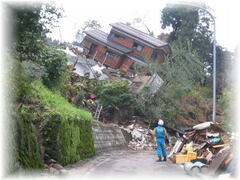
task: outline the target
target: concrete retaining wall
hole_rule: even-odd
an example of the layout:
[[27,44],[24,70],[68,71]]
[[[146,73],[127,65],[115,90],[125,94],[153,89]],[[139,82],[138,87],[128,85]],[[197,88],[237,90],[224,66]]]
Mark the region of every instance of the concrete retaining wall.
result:
[[121,130],[117,125],[114,125],[104,124],[98,121],[93,121],[92,126],[93,135],[94,139],[94,144],[96,151],[96,153],[99,153],[113,150],[117,150],[126,146],[126,142]]

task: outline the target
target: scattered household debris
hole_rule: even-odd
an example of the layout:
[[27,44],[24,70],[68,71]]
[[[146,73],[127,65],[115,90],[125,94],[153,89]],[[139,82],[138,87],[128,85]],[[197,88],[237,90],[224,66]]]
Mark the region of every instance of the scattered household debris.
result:
[[153,150],[156,148],[156,144],[153,140],[152,136],[149,130],[146,128],[141,127],[139,124],[132,124],[126,127],[121,126],[120,128],[126,133],[124,134],[128,134],[131,138],[129,138],[128,148],[131,150],[137,151],[138,150]]
[[106,68],[106,67],[98,64],[94,66],[92,66],[92,68],[94,72],[100,74],[98,75],[102,75],[103,74],[102,70]]
[[155,94],[159,89],[162,85],[164,81],[161,79],[159,75],[155,73],[151,76],[141,75],[137,75],[131,80],[132,84],[133,91],[137,93],[141,92],[143,88],[147,86],[148,88],[149,86],[149,91],[153,94]]
[[200,124],[193,126],[193,128],[186,130],[184,135],[178,139],[172,147],[170,152],[168,156],[171,160],[177,164],[184,164],[184,168],[187,173],[194,176],[197,175],[208,175],[212,176],[221,173],[220,170],[226,169],[230,163],[233,159],[232,150],[232,143],[228,142],[226,138],[220,137],[224,130],[218,123],[209,122],[205,122]]

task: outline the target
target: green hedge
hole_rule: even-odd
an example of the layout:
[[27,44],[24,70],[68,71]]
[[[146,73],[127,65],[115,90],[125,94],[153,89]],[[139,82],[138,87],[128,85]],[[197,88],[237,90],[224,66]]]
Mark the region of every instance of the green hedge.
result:
[[16,131],[17,129],[16,138],[16,144],[17,148],[16,149],[17,153],[17,157],[16,158],[19,163],[20,168],[27,169],[31,169],[42,168],[43,166],[43,160],[41,159],[39,142],[38,139],[36,129],[34,123],[35,116],[32,114],[28,106],[22,105],[19,109],[19,115],[16,120]]
[[46,124],[43,129],[44,144],[45,148],[45,152],[52,158],[59,161],[62,165],[66,165],[93,156],[95,152],[94,144],[92,134],[92,117],[90,113],[75,107],[71,104],[67,102],[64,98],[57,94],[53,93],[38,82],[34,82],[33,85],[38,95],[39,100],[43,104],[45,109],[44,116],[48,118],[48,122]]
[[[32,95],[26,104],[21,104],[18,109],[19,114],[16,120],[16,128],[17,132],[16,138],[17,146],[16,150],[17,154],[17,159],[21,168],[30,169],[42,168],[44,162],[43,155],[48,155],[48,159],[56,159],[60,164],[65,165],[70,164],[95,155],[95,151],[92,133],[92,117],[89,112],[76,108],[61,96],[58,94],[54,93],[48,89],[39,81],[34,81],[30,86],[32,91]],[[44,147],[46,153],[41,154],[40,150],[40,146]]]

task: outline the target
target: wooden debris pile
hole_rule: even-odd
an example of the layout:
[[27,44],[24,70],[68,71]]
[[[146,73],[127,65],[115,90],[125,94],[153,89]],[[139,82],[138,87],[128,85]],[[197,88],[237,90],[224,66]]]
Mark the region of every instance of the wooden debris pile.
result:
[[195,175],[203,174],[206,175],[215,175],[220,172],[220,170],[226,169],[230,164],[233,159],[232,144],[222,137],[221,134],[225,131],[219,124],[211,122],[205,122],[192,127],[191,129],[185,130],[183,137],[179,138],[175,144],[172,148],[168,156],[174,162],[178,164],[185,164],[185,169],[188,174]]

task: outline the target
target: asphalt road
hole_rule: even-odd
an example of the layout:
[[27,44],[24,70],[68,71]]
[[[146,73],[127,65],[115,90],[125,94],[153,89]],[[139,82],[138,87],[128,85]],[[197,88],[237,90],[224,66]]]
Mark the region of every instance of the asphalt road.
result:
[[156,152],[136,152],[122,151],[118,151],[110,154],[105,154],[101,155],[89,160],[74,165],[68,168],[66,176],[69,178],[74,177],[78,177],[82,179],[116,179],[136,179],[134,178],[147,179],[151,178],[156,179],[167,179],[171,178],[176,179],[182,178],[184,179],[189,178],[193,179],[186,174],[182,166],[174,164],[169,160],[166,162],[156,162],[157,159]]

